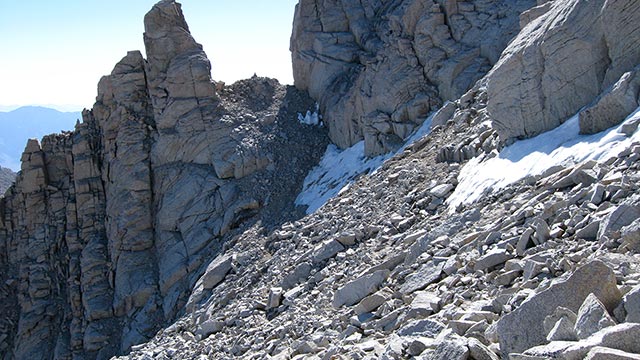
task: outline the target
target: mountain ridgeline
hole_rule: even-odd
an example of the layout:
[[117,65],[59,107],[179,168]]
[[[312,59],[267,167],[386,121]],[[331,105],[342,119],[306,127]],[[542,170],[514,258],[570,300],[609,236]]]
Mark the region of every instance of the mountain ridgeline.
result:
[[45,135],[53,133],[72,130],[77,122],[81,117],[81,112],[63,112],[44,107],[30,106],[26,106],[7,112],[0,112],[0,125],[4,131],[0,135],[0,165],[18,172],[20,168],[21,156],[26,144],[26,140],[30,138],[40,138]]
[[[640,165],[639,100],[640,88],[640,3],[632,1],[522,0],[496,2],[488,0],[299,0],[293,21],[291,45],[295,86],[284,86],[272,79],[256,77],[228,85],[214,81],[206,54],[190,33],[179,3],[161,0],[144,16],[146,60],[139,51],[130,51],[99,84],[96,102],[72,131],[28,141],[17,178],[0,199],[0,349],[2,359],[213,358],[316,358],[449,359],[632,358],[640,356]],[[517,163],[508,146],[557,128],[575,131],[574,140],[559,147],[617,145],[615,155],[599,150],[591,157],[576,155],[561,163],[507,182],[484,184],[482,195],[468,201],[451,202],[478,169],[501,160]],[[364,157],[400,151],[375,171],[361,176],[311,215],[294,203],[310,171],[319,163],[329,143],[345,149],[363,141]],[[298,115],[318,108],[325,127],[302,124]],[[424,123],[431,131],[412,144],[404,143]]]

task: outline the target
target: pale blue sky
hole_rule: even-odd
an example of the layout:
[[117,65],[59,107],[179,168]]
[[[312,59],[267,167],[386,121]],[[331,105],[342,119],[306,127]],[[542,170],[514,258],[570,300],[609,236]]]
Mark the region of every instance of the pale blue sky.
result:
[[[84,107],[90,108],[95,100],[97,84],[101,76],[110,73],[114,65],[130,50],[144,50],[142,37],[144,14],[158,1],[154,0],[0,0],[0,111],[7,110],[7,106],[24,105],[54,105],[59,109],[78,110]],[[212,78],[229,83],[256,74],[277,78],[283,83],[292,83],[290,54],[288,50],[294,9],[297,0],[181,0],[182,8],[193,36],[202,45],[212,63]]]

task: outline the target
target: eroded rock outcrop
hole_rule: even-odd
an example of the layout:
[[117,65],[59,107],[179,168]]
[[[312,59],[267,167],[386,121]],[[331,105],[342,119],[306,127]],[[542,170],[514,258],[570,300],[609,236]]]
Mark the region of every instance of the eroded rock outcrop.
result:
[[210,64],[201,46],[192,38],[178,3],[162,0],[145,16],[146,61],[138,51],[130,51],[100,83],[94,109],[83,111],[83,121],[71,132],[30,141],[24,151],[22,169],[15,184],[0,201],[0,260],[2,288],[1,351],[11,358],[108,358],[150,338],[183,309],[198,278],[231,237],[242,228],[259,221],[265,229],[300,213],[292,204],[308,169],[316,163],[327,142],[322,130],[299,124],[295,116],[313,106],[313,101],[292,87],[284,87],[274,80],[256,77],[226,87],[211,80]]
[[[585,133],[598,132],[624,119],[637,105],[638,90],[630,75],[623,77],[625,73],[633,70],[640,62],[640,27],[637,20],[640,15],[640,4],[632,1],[612,1],[598,0],[590,1],[568,0],[551,2],[538,17],[530,22],[505,50],[501,58],[488,76],[487,89],[489,98],[488,107],[494,126],[503,140],[530,137],[554,128],[592,102],[608,88],[618,83],[614,89],[633,99],[629,100],[619,96],[613,104],[603,104],[613,100],[603,96],[598,105],[603,109],[581,113],[580,117],[591,117],[581,122],[581,130]],[[608,113],[607,109],[615,108],[622,105],[620,109]]]
[[519,31],[519,15],[535,5],[536,1],[528,0],[497,2],[483,0],[467,1],[445,0],[398,0],[389,2],[338,0],[329,1],[303,0],[297,5],[291,42],[295,86],[307,91],[318,101],[332,141],[344,148],[364,139],[366,155],[375,155],[396,149],[409,134],[446,100],[455,100],[470,88],[495,64],[506,45]]

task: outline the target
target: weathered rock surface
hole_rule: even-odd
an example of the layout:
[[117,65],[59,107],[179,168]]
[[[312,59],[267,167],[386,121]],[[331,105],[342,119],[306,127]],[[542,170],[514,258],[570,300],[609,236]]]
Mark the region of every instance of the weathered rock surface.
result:
[[578,339],[584,339],[601,330],[604,328],[616,325],[615,321],[609,314],[607,310],[597,297],[593,294],[589,294],[578,310],[575,326],[575,331]]
[[[640,346],[637,341],[637,336],[639,336],[640,324],[628,323],[618,325],[605,328],[589,337],[578,342],[566,341],[555,341],[548,344],[534,347],[524,352],[524,359],[528,356],[547,358],[575,360],[587,358],[590,352],[594,356],[598,353],[602,353],[603,359],[607,353],[615,359],[615,354],[622,355],[629,354],[632,358],[640,353]],[[521,355],[514,354],[516,359]],[[623,357],[624,360],[630,357]]]
[[613,86],[609,95],[603,94],[595,104],[581,112],[581,132],[593,133],[615,124],[637,107],[637,87],[634,74],[624,74],[633,70],[640,62],[640,26],[636,20],[640,15],[640,4],[636,2],[563,0],[550,2],[548,11],[529,23],[509,45],[487,78],[488,110],[493,121],[493,125],[503,140],[533,136],[554,128],[592,102],[609,87]]
[[624,296],[623,300],[623,304],[625,312],[625,322],[631,322],[640,323],[640,286],[636,286]]
[[291,44],[295,84],[299,89],[308,90],[311,96],[318,101],[332,141],[344,149],[364,139],[366,155],[375,155],[392,150],[446,100],[455,100],[468,90],[496,63],[502,51],[519,30],[519,15],[536,4],[534,0],[520,0],[507,2],[439,0],[395,0],[390,2],[338,0],[331,1],[303,0],[296,7]]
[[637,68],[632,71],[626,73],[621,76],[619,80],[608,89],[591,105],[580,112],[579,117],[581,133],[586,134],[593,134],[604,130],[621,122],[640,105],[638,101],[640,93],[640,75]]
[[[212,82],[207,61],[172,1],[162,1],[147,17],[147,62],[137,52],[129,53],[101,83],[98,101],[75,132],[27,143],[21,175],[0,204],[0,350],[5,357],[101,358],[122,352],[132,359],[329,358],[387,359],[414,358],[575,358],[638,355],[639,328],[634,319],[640,275],[638,208],[640,204],[640,142],[618,147],[620,152],[588,161],[571,160],[486,194],[472,204],[448,205],[468,160],[494,158],[502,140],[491,124],[490,102],[501,98],[485,88],[497,70],[474,84],[511,38],[508,29],[524,26],[518,38],[532,40],[524,57],[535,62],[538,47],[558,50],[543,59],[565,53],[562,43],[601,41],[580,36],[597,31],[603,20],[588,29],[580,16],[622,8],[619,21],[610,22],[603,42],[610,45],[611,73],[584,99],[592,106],[607,84],[613,84],[636,64],[621,64],[639,36],[627,31],[636,18],[633,2],[555,0],[524,11],[535,2],[429,1],[352,2],[303,0],[298,7],[293,42],[297,86],[309,88],[329,113],[328,130],[345,145],[365,137],[374,153],[398,146],[412,120],[446,99],[453,100],[439,112],[433,131],[385,162],[376,172],[358,178],[313,214],[301,218],[291,204],[305,175],[325,146],[319,129],[296,123],[295,114],[316,105],[301,92],[258,77],[229,86]],[[582,95],[582,82],[572,82],[573,68],[593,72],[582,60],[561,59],[563,71],[540,75],[557,86],[556,92]],[[518,94],[513,105],[528,113],[539,92],[508,88]],[[604,110],[620,93],[611,91],[601,106]],[[502,67],[514,53],[507,52],[496,65]],[[622,138],[634,134],[631,128],[614,135]],[[514,86],[532,86],[516,76]],[[472,55],[458,52],[463,42]],[[592,335],[577,336],[578,329]]]
[[521,352],[529,348],[546,342],[543,324],[545,317],[550,314],[558,307],[564,307],[577,312],[587,296],[592,293],[612,310],[617,306],[622,297],[616,285],[615,273],[600,261],[593,261],[583,266],[565,280],[552,285],[546,290],[531,297],[526,301],[515,311],[504,316],[497,324],[497,329],[500,340],[500,346],[503,356],[513,353]]

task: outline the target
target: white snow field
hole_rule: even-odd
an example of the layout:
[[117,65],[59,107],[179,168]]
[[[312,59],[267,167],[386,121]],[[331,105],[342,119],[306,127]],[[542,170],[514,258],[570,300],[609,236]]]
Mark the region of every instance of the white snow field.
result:
[[619,131],[623,124],[633,122],[640,121],[640,107],[619,125],[593,135],[579,135],[579,123],[578,114],[572,117],[557,128],[529,139],[518,141],[502,150],[497,156],[482,161],[483,156],[474,158],[464,165],[458,178],[459,183],[454,192],[447,201],[450,211],[454,211],[459,205],[472,203],[484,195],[497,191],[530,175],[539,175],[554,166],[566,166],[576,164],[588,160],[603,161],[615,156],[635,142],[640,141],[640,132],[636,131],[630,138]]
[[308,215],[316,211],[330,199],[347,189],[356,178],[364,173],[371,174],[376,170],[387,160],[430,132],[432,115],[431,114],[398,151],[372,158],[366,158],[364,154],[364,140],[343,151],[331,143],[328,147],[319,164],[305,178],[303,189],[294,202],[298,205],[308,206],[306,211]]
[[[530,175],[538,175],[555,166],[568,166],[588,160],[596,160],[603,161],[618,154],[635,142],[640,141],[640,132],[636,131],[630,138],[619,131],[623,124],[640,120],[640,107],[621,124],[594,135],[579,135],[579,125],[578,114],[572,117],[557,128],[530,139],[518,141],[502,150],[494,157],[479,156],[467,162],[461,170],[456,189],[446,202],[452,212],[462,204],[471,204],[482,196],[502,189]],[[320,163],[306,177],[303,190],[296,199],[296,205],[308,205],[307,214],[313,213],[330,199],[346,189],[361,174],[370,174],[377,170],[384,162],[430,132],[432,115],[423,124],[406,142],[404,146],[396,152],[368,159],[364,155],[364,141],[360,142],[345,150],[340,150],[334,145],[329,145]]]

